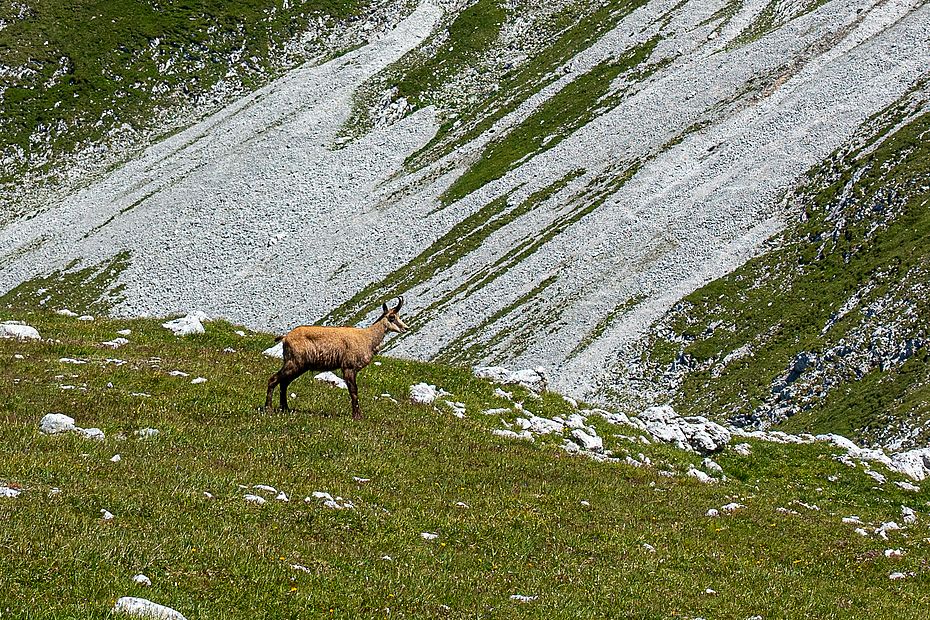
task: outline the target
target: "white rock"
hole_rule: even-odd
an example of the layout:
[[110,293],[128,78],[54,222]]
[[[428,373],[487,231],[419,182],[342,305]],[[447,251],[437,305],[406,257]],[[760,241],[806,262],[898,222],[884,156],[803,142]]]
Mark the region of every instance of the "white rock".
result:
[[581,506],[586,507],[590,507],[591,505],[589,501],[585,500],[581,500],[580,503]]
[[886,481],[886,477],[880,473],[873,470],[867,469],[864,473],[872,478],[880,484],[884,484]]
[[725,505],[721,507],[722,512],[731,513],[746,507],[744,505],[734,502]]
[[115,518],[114,515],[107,510],[102,508],[100,512],[102,520],[107,521],[111,520]]
[[705,514],[705,516],[710,517],[718,517],[720,513],[717,509],[711,508]]
[[511,410],[508,408],[492,408],[481,412],[485,415],[499,416],[505,414],[510,413]]
[[251,488],[273,494],[278,493],[277,489],[271,486],[262,484],[254,485]]
[[585,417],[577,413],[573,413],[565,419],[565,425],[569,427],[574,429],[583,428],[587,425],[587,421]]
[[286,502],[290,502],[288,497],[284,491],[280,491],[274,498],[278,501]]
[[884,556],[887,558],[900,558],[904,556],[905,552],[900,549],[886,549],[884,552]]
[[326,500],[332,502],[333,498],[330,494],[325,492],[316,491],[312,493],[313,498]]
[[306,573],[311,573],[312,571],[308,568],[305,566],[298,564],[291,564],[290,567],[295,570]]
[[912,509],[906,506],[901,506],[902,518],[905,524],[911,525],[912,524],[916,524],[918,520],[916,512]]
[[370,478],[364,478],[356,476],[353,476],[353,481],[359,484],[362,484],[370,482]]
[[624,458],[624,462],[634,467],[641,467],[645,464],[641,462],[628,455]]
[[29,340],[41,340],[39,332],[33,327],[17,321],[5,321],[0,324],[0,338],[10,339],[14,339],[22,341]]
[[123,330],[118,330],[116,333],[121,336],[127,336],[131,334],[132,333],[130,329],[121,329]]
[[511,392],[507,392],[500,388],[495,388],[494,395],[501,398],[508,400],[512,400],[513,397]]
[[270,357],[275,358],[283,359],[283,342],[278,342],[278,343],[268,348],[263,351],[263,355]]
[[124,345],[129,343],[128,339],[121,337],[117,337],[112,340],[103,342],[101,344],[106,347],[116,349]]
[[708,457],[702,460],[702,466],[705,471],[720,474],[724,473],[722,467],[713,460]]
[[91,315],[82,315],[77,318],[77,320],[82,321],[91,322],[95,320],[95,318]]
[[347,390],[348,386],[343,379],[331,372],[327,371],[317,374],[314,378],[318,381],[323,382],[341,389]]
[[706,594],[712,596],[716,596],[717,594],[718,593],[714,590],[710,588],[706,588],[704,592]]
[[140,573],[132,577],[133,582],[141,586],[150,587],[152,584],[151,580],[145,575]]
[[853,531],[858,534],[864,537],[868,537],[869,535],[868,531],[863,528],[859,527],[861,528],[857,528]]
[[439,396],[448,395],[445,391],[433,385],[422,382],[409,387],[409,393],[410,399],[413,403],[420,404],[432,404]]
[[899,572],[892,572],[889,576],[890,581],[891,580],[902,580],[906,578],[906,574]]
[[506,368],[497,366],[491,367],[476,366],[472,369],[476,377],[488,379],[501,384],[517,384],[535,393],[540,393],[546,391],[548,386],[548,380],[546,371],[541,366],[534,369],[530,369],[515,371],[511,371]]
[[162,324],[163,327],[170,330],[177,336],[185,336],[195,334],[201,334],[205,332],[202,322],[207,320],[207,315],[201,311],[196,311],[185,316]]
[[571,434],[577,443],[584,449],[590,452],[594,452],[598,453],[603,452],[603,441],[601,437],[594,435],[590,435],[583,430],[579,429],[574,429]]
[[191,381],[190,383],[195,385],[200,384],[206,383],[207,379],[203,377],[197,377],[192,380]]
[[0,498],[17,498],[21,494],[21,490],[11,488],[5,485],[0,485]]
[[323,506],[328,509],[341,510],[347,509],[352,510],[355,508],[353,503],[344,499],[340,497],[336,497],[335,499],[323,502]]
[[134,431],[134,435],[141,438],[152,438],[157,436],[161,433],[158,429],[152,428],[145,428]]
[[57,314],[68,317],[75,317],[79,315],[67,308],[63,308],[58,310],[57,309],[56,314]]
[[704,472],[697,469],[692,465],[687,472],[687,475],[696,479],[700,482],[707,484],[712,484],[717,482],[716,479],[708,475]]
[[442,403],[449,407],[452,411],[452,414],[456,417],[460,419],[464,419],[466,414],[466,408],[464,404],[459,402],[451,401],[447,400],[443,400]]
[[920,487],[909,482],[905,481],[895,481],[894,484],[900,488],[907,491],[916,492],[920,492]]
[[432,540],[437,539],[439,535],[435,533],[427,532],[423,532],[419,535],[425,540]]
[[700,416],[684,417],[678,416],[670,405],[649,408],[642,412],[638,418],[645,430],[649,431],[656,439],[668,443],[673,443],[679,448],[704,454],[712,453],[723,449],[731,438],[730,432],[725,428]]
[[890,457],[891,464],[889,468],[900,473],[907,475],[915,481],[921,481],[930,476],[930,448],[921,448],[901,453],[895,454]]
[[537,600],[539,596],[531,596],[519,594],[514,594],[510,596],[511,601],[512,600],[524,603],[531,602]]
[[643,546],[644,549],[652,553],[656,553],[656,549],[651,545],[647,543],[644,543]]
[[257,495],[251,494],[247,494],[243,497],[246,502],[253,503],[257,505],[263,505],[267,502],[265,499]]
[[[508,439],[524,439],[528,441],[533,441],[533,433],[526,431],[521,431],[517,433],[511,430],[504,428],[496,428],[490,433],[499,437],[505,437]],[[566,439],[577,451],[578,445]]]
[[45,434],[57,434],[75,430],[74,419],[64,414],[52,413],[45,415],[40,422],[39,431]]
[[206,499],[213,499],[214,497],[215,496],[211,493],[207,491],[204,491],[203,494]]
[[101,429],[93,427],[91,428],[85,428],[75,427],[74,431],[81,435],[85,438],[94,440],[101,441],[105,439],[105,435]]
[[751,448],[750,444],[746,443],[740,443],[732,446],[733,451],[742,456],[747,456],[751,455]]
[[862,525],[862,521],[861,521],[860,517],[854,515],[852,516],[842,518],[842,523],[847,524],[851,524]]
[[885,540],[888,540],[887,532],[900,530],[902,528],[895,522],[886,522],[874,530],[874,533],[878,535]]
[[180,377],[185,378],[189,376],[189,374],[185,372],[178,370],[172,370],[167,373],[168,375],[176,377]]
[[115,454],[114,456],[110,458],[110,462],[116,463],[120,462],[122,460],[120,454]]
[[115,614],[123,614],[151,620],[186,620],[186,618],[179,612],[171,608],[155,603],[146,599],[134,597],[120,597],[116,602],[111,612]]
[[88,361],[74,358],[63,357],[65,358],[59,358],[59,363],[66,363],[78,365],[82,365],[87,363]]
[[551,419],[533,415],[528,418],[519,417],[515,420],[516,424],[524,430],[537,435],[554,433],[561,434],[564,429],[564,425],[560,422]]

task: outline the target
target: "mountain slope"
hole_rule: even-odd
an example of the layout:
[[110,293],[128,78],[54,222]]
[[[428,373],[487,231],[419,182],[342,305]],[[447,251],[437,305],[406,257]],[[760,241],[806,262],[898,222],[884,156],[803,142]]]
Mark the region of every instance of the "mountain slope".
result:
[[636,392],[650,384],[671,389],[678,407],[687,411],[717,411],[745,425],[858,434],[877,444],[909,447],[926,444],[930,436],[928,401],[930,367],[925,349],[930,311],[927,304],[928,262],[926,240],[930,230],[930,95],[924,85],[868,122],[854,140],[812,171],[787,199],[792,211],[801,217],[772,242],[775,249],[684,298],[654,329],[653,339],[643,356],[649,379],[630,391]]
[[930,7],[920,2],[834,0],[827,2],[556,2],[541,10],[532,3],[421,3],[394,29],[371,37],[368,44],[325,63],[301,67],[170,138],[86,188],[0,229],[0,289],[48,290],[49,272],[104,264],[118,254],[129,257],[116,281],[121,315],[160,314],[196,308],[260,328],[280,330],[298,323],[364,321],[389,296],[405,294],[414,328],[391,346],[398,356],[548,367],[556,387],[592,400],[627,399],[627,362],[641,351],[651,325],[684,296],[747,262],[797,214],[782,198],[800,179],[930,73]]

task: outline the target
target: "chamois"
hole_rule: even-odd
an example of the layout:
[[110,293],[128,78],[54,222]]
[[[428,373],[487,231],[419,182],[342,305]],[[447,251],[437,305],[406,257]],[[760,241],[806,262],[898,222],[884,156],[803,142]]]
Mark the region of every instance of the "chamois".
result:
[[356,380],[356,375],[372,361],[388,331],[402,333],[408,328],[398,316],[404,300],[400,296],[396,307],[389,309],[386,303],[382,305],[382,314],[369,328],[306,326],[296,327],[285,335],[276,338],[276,342],[283,341],[283,366],[278,372],[272,375],[268,381],[265,408],[271,410],[273,389],[280,386],[280,409],[288,412],[287,391],[289,384],[306,371],[310,370],[319,372],[340,369],[349,391],[354,419],[361,419]]

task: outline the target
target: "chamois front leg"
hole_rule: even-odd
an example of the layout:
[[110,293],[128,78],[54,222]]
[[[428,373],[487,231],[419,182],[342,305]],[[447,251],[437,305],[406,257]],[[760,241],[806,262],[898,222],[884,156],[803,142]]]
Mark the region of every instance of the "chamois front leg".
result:
[[362,418],[362,416],[359,405],[356,378],[357,372],[355,369],[347,368],[342,368],[343,377],[347,385],[351,400],[353,414],[353,418],[357,420]]
[[300,375],[303,371],[298,368],[296,364],[291,361],[286,361],[280,370],[269,379],[266,397],[266,409],[270,409],[273,392],[275,385],[279,386],[280,390],[280,409],[285,412],[289,411],[287,400],[287,391],[290,383]]

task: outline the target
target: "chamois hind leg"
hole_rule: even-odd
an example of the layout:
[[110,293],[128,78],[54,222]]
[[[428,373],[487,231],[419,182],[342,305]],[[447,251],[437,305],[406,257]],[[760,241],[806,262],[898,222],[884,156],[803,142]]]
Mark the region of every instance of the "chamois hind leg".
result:
[[280,381],[278,372],[275,372],[268,380],[266,396],[265,407],[266,411],[270,411],[272,408],[272,403],[273,391]]
[[356,378],[356,369],[344,368],[342,369],[343,377],[347,385],[351,400],[353,414],[353,418],[357,420],[362,417],[359,405]]

